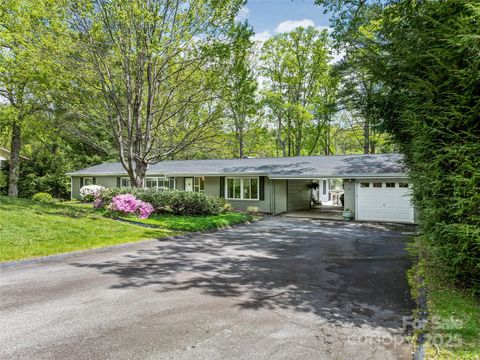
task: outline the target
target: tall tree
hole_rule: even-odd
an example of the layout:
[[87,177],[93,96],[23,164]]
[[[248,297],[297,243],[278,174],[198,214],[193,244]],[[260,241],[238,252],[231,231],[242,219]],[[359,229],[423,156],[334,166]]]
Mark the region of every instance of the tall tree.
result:
[[253,52],[253,47],[254,43],[251,39],[254,33],[252,28],[246,23],[238,23],[232,30],[228,57],[226,58],[224,78],[225,85],[222,94],[222,99],[225,104],[226,114],[233,129],[235,136],[237,155],[240,159],[245,156],[245,140],[250,130],[257,125],[258,120],[256,117],[258,110],[258,103],[256,98],[257,84],[257,76],[255,66],[255,58]]
[[245,1],[239,0],[218,1],[204,0],[153,0],[148,2],[141,0],[92,0],[87,2],[78,1],[73,8],[75,26],[83,45],[84,61],[81,65],[86,74],[95,74],[87,79],[96,79],[96,84],[108,115],[107,120],[117,144],[119,157],[123,166],[136,186],[142,186],[146,171],[150,164],[172,157],[187,149],[208,134],[208,129],[222,116],[218,99],[219,75],[219,63],[216,59],[216,52],[222,47],[218,40],[224,40],[234,22],[234,17]]
[[22,131],[31,122],[36,120],[35,114],[47,108],[51,102],[51,91],[56,88],[61,80],[61,65],[57,64],[53,55],[61,52],[60,39],[65,30],[62,14],[61,2],[50,0],[29,1],[25,0],[4,0],[0,6],[0,96],[3,102],[8,103],[8,108],[4,108],[8,115],[2,117],[7,119],[11,132],[10,141],[9,177],[8,196],[18,196],[18,186],[20,166],[20,154],[22,147]]
[[265,78],[264,101],[269,109],[269,113],[276,123],[277,145],[282,151],[283,156],[300,156],[304,148],[306,136],[305,130],[314,118],[314,107],[318,108],[319,94],[322,90],[322,84],[329,79],[329,64],[328,36],[326,31],[320,31],[312,27],[303,28],[299,27],[291,32],[278,34],[265,42],[262,51],[262,74]]

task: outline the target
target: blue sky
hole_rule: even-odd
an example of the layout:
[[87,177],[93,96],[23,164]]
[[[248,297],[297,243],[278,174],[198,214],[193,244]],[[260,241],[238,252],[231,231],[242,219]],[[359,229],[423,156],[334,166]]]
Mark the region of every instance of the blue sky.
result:
[[289,31],[298,26],[305,26],[312,25],[320,27],[329,27],[329,16],[324,14],[322,7],[314,5],[314,0],[248,0],[246,7],[241,12],[239,16],[242,20],[246,18],[253,27],[256,33],[256,37],[261,40],[269,37],[277,32],[284,32]]

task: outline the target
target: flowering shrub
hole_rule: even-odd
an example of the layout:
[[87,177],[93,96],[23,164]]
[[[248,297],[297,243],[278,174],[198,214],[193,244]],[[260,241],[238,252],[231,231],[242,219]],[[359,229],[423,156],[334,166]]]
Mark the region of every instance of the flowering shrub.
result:
[[103,186],[97,185],[85,185],[87,186],[83,186],[80,190],[80,194],[84,201],[93,201],[95,197],[99,195],[101,191],[105,189]]
[[142,219],[148,218],[149,217],[151,213],[153,213],[155,209],[154,208],[150,203],[146,202],[140,201],[140,205],[138,208],[138,217]]
[[113,198],[120,195],[133,195],[136,199],[150,204],[156,213],[172,213],[178,215],[214,215],[227,212],[231,210],[231,205],[224,199],[200,193],[174,190],[165,190],[133,188],[109,188],[102,191],[99,196],[102,202],[99,201],[100,206],[109,208],[113,202]]
[[154,212],[154,207],[150,203],[139,200],[132,194],[121,194],[113,197],[109,209],[113,211],[117,211],[126,214],[137,214],[139,218],[143,219],[148,218],[150,214]]

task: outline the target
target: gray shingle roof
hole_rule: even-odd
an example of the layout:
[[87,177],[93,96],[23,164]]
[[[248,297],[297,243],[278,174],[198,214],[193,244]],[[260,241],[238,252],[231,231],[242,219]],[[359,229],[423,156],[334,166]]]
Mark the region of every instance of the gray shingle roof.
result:
[[[402,154],[374,154],[368,155],[322,156],[314,156],[279,158],[257,158],[235,159],[203,160],[187,160],[165,161],[150,166],[146,175],[184,176],[195,175],[201,176],[228,175],[261,175],[273,178],[308,178],[331,177],[356,178],[363,177],[405,177],[405,171]],[[67,174],[72,176],[89,175],[127,175],[120,163],[105,163]]]

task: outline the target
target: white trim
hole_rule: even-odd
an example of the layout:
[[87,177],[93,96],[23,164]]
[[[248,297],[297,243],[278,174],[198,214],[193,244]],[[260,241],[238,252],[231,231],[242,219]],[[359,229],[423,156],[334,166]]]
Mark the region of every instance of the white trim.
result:
[[[220,177],[224,176],[233,177],[254,177],[265,176],[270,179],[281,180],[307,180],[323,178],[332,179],[338,178],[339,179],[376,179],[387,178],[408,179],[408,175],[404,173],[369,174],[339,174],[335,175],[331,174],[317,174],[297,176],[280,176],[270,175],[266,173],[250,173],[246,174],[220,172],[218,173],[154,173],[145,175],[148,177],[164,176],[169,177]],[[81,177],[88,176],[108,176],[125,177],[126,173],[87,173],[83,174],[71,173],[66,173],[67,176]]]
[[[225,198],[226,200],[237,201],[259,201],[260,199],[259,194],[260,196],[260,178],[256,176],[237,176],[235,177],[225,177]],[[244,189],[243,184],[243,180],[246,179],[256,179],[257,181],[257,196],[256,198],[244,199],[243,196],[243,191]],[[228,195],[228,180],[230,179],[240,179],[240,198],[229,198]]]
[[[126,176],[128,177],[122,176],[124,177],[120,177],[120,188],[125,187],[132,187],[132,185],[130,177]],[[128,180],[130,183],[130,185],[128,186],[123,186],[123,181],[124,179]]]
[[[88,177],[83,177],[83,186],[92,185],[94,185],[94,176],[86,176]],[[92,180],[91,181],[91,183],[90,184],[86,184],[86,179]]]

